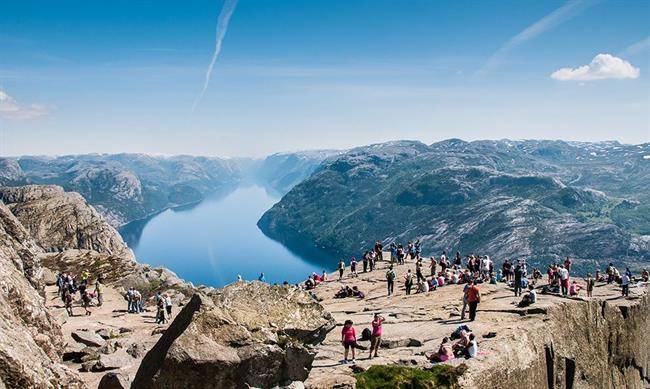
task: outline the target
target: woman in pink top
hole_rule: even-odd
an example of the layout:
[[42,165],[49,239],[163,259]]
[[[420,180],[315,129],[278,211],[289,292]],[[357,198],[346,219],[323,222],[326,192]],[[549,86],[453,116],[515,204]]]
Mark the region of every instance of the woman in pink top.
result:
[[355,357],[356,337],[356,333],[351,320],[346,320],[342,329],[342,343],[344,347],[344,363],[348,363],[348,354],[350,347],[352,351],[352,358],[351,362],[356,363]]
[[439,273],[439,275],[437,281],[438,281],[438,285],[439,287],[444,285],[445,283],[445,281],[442,275],[442,273]]
[[378,357],[378,350],[380,346],[382,333],[382,325],[385,320],[379,313],[375,313],[374,318],[372,322],[372,330],[370,352],[369,359],[373,357],[373,349],[374,351],[374,357]]

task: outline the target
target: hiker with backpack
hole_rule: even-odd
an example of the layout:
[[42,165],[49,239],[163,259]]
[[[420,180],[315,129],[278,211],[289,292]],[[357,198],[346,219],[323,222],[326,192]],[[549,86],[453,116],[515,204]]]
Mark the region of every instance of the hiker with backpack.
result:
[[388,296],[392,295],[393,294],[394,286],[394,282],[397,277],[397,275],[393,268],[392,264],[386,273],[387,286],[388,292]]

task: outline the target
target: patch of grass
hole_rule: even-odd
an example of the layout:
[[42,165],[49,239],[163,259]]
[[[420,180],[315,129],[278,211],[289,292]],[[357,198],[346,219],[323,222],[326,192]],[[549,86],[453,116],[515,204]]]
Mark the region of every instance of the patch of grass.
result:
[[375,365],[363,372],[356,374],[357,386],[358,389],[418,389],[441,388],[456,388],[458,378],[464,370],[463,365],[457,367],[441,364],[426,370],[404,366],[392,365]]

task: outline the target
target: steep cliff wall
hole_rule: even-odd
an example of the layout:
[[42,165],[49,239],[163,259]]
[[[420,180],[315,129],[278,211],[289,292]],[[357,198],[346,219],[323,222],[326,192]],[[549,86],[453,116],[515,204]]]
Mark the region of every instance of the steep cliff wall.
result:
[[605,300],[594,300],[581,302],[569,301],[552,306],[543,320],[531,321],[530,328],[513,333],[512,341],[503,343],[502,352],[484,360],[470,360],[468,372],[460,379],[461,386],[468,388],[487,387],[586,388],[646,388],[650,386],[650,298],[647,293],[635,300],[621,300],[616,298]]
[[32,388],[83,387],[77,375],[60,364],[63,340],[60,327],[45,306],[45,301],[34,286],[39,285],[39,266],[36,260],[38,252],[25,229],[4,205],[0,204],[0,387],[17,388]]

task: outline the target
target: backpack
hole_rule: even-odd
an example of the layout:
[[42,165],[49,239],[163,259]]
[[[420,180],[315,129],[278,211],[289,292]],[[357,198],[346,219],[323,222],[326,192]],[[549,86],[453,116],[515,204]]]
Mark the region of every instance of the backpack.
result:
[[393,281],[395,279],[395,275],[394,271],[390,270],[388,272],[387,270],[386,276],[387,280]]
[[359,340],[363,341],[368,340],[370,340],[372,334],[370,329],[368,328],[364,328],[361,334],[361,338]]

